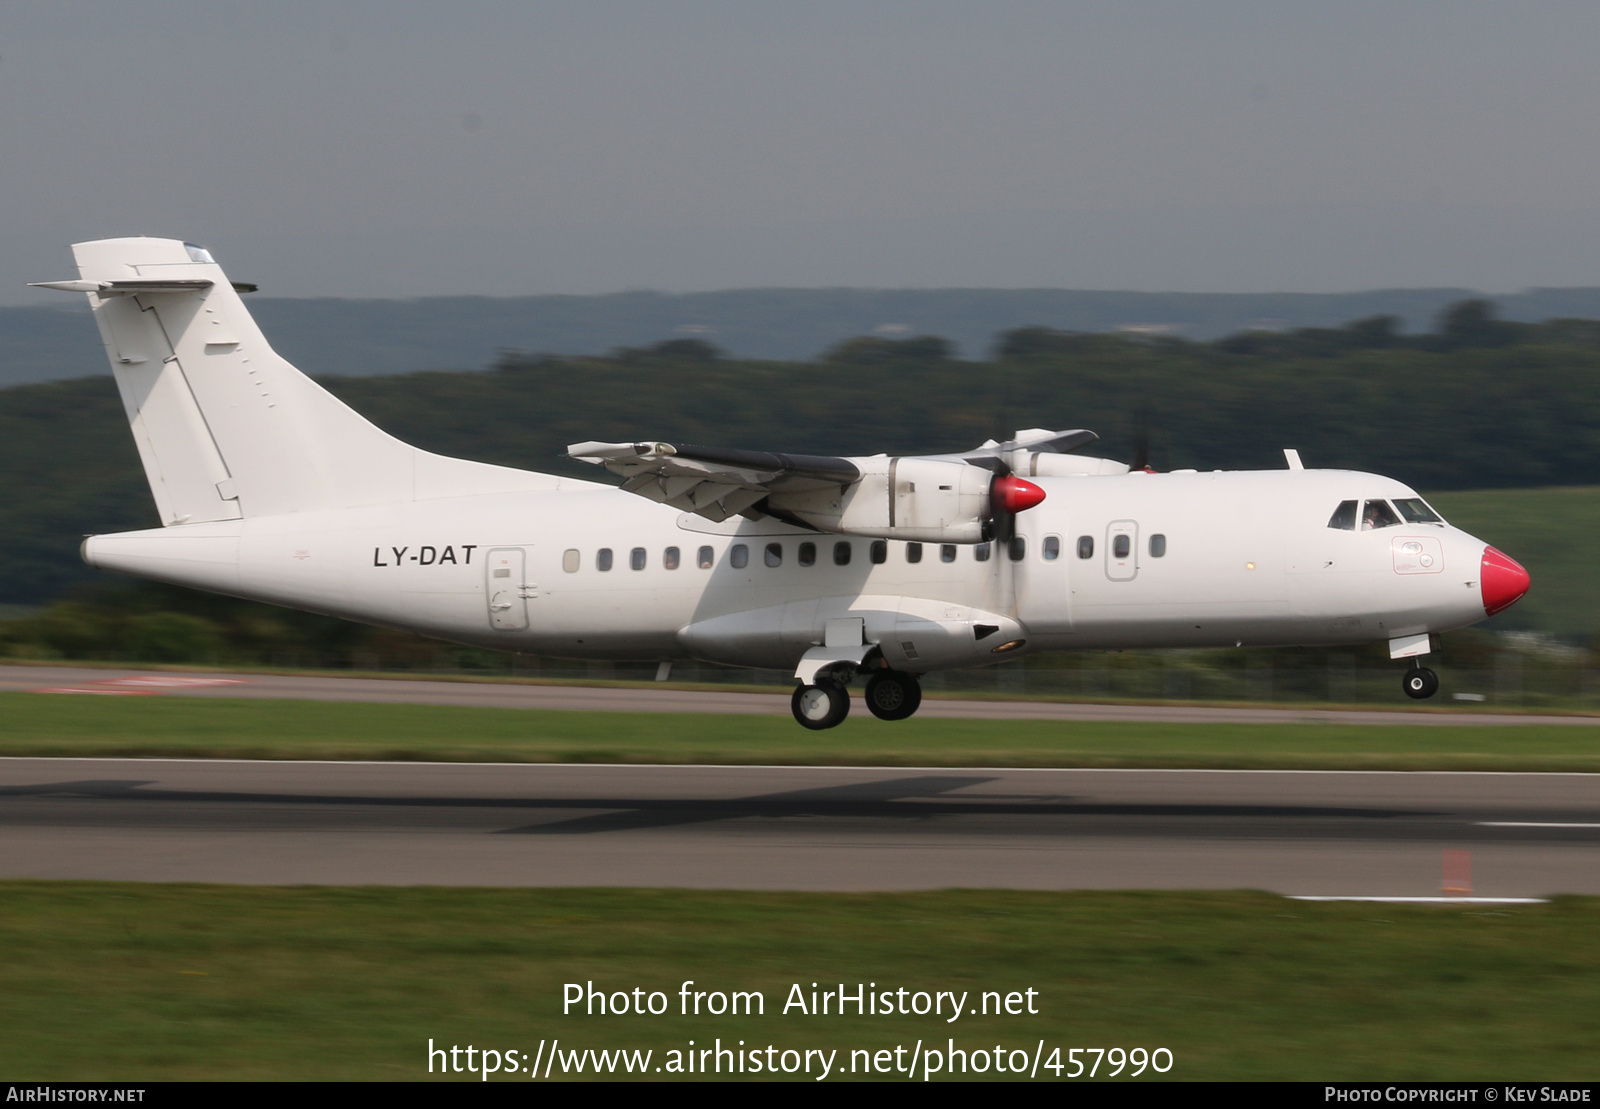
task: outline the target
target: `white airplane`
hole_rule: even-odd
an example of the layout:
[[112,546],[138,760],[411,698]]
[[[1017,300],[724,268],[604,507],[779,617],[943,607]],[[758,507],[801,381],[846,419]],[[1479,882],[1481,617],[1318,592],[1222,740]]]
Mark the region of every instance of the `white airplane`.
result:
[[1098,438],[1091,432],[1031,430],[956,455],[813,457],[652,442],[574,444],[569,455],[625,477],[622,487],[438,456],[383,433],[272,351],[222,270],[206,250],[177,240],[126,237],[74,245],[80,278],[41,286],[88,293],[164,527],[88,537],[81,555],[92,566],[485,647],[575,658],[670,662],[682,659],[795,671],[794,717],[808,729],[834,727],[849,713],[848,683],[864,675],[866,707],[886,721],[912,716],[921,698],[918,675],[1055,650],[1388,643],[1392,659],[1411,659],[1403,690],[1416,699],[1433,695],[1439,680],[1420,664],[1440,633],[1476,623],[1517,601],[1530,581],[1516,561],[1446,522],[1403,482],[1362,472],[1304,469],[1291,449],[1283,471],[1154,473],[1075,453]]

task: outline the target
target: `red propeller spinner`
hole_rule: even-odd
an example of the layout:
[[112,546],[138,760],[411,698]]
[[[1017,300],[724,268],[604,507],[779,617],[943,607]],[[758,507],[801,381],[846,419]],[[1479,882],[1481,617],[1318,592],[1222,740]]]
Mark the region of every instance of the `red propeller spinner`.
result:
[[1036,506],[1045,499],[1045,491],[1033,483],[1012,475],[995,478],[991,488],[991,494],[994,508],[1007,513],[1016,514]]

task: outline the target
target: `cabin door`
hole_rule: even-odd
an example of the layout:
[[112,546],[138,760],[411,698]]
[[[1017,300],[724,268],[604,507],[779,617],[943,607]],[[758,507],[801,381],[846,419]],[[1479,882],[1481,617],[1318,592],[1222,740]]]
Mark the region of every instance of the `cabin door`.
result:
[[498,630],[519,630],[528,627],[527,598],[531,587],[525,578],[526,558],[525,548],[490,548],[484,563],[487,579],[485,592],[491,626]]

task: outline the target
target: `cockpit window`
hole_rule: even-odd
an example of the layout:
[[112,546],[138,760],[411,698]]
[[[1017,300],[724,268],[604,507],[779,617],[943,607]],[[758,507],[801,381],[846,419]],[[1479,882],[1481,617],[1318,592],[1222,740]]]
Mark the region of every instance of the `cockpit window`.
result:
[[1348,500],[1340,503],[1334,512],[1328,523],[1328,528],[1344,530],[1355,530],[1358,501]]
[[1420,498],[1397,499],[1394,503],[1407,523],[1443,523],[1442,519]]
[[1399,525],[1401,521],[1387,502],[1382,500],[1367,500],[1365,504],[1362,516],[1361,531],[1372,530]]

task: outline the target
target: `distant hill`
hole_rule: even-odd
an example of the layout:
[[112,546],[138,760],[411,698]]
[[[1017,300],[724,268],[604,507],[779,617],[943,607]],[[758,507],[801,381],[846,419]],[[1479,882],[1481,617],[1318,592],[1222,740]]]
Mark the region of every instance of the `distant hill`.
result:
[[[1344,294],[1216,294],[1101,292],[1046,289],[937,289],[933,290],[759,289],[683,294],[632,292],[596,296],[466,297],[384,300],[250,298],[250,306],[276,349],[315,376],[366,376],[434,369],[479,370],[491,364],[503,349],[587,356],[676,337],[702,337],[740,358],[793,361],[810,359],[842,340],[864,334],[934,334],[952,340],[961,358],[984,359],[999,332],[1030,325],[1091,333],[1130,328],[1202,341],[1253,328],[1327,327],[1380,314],[1397,316],[1407,331],[1424,331],[1445,305],[1473,295],[1468,289],[1387,289]],[[77,297],[57,308],[0,308],[0,387],[107,373],[97,333]],[[1600,288],[1535,289],[1495,299],[1502,318],[1529,322],[1560,317],[1600,318]]]

